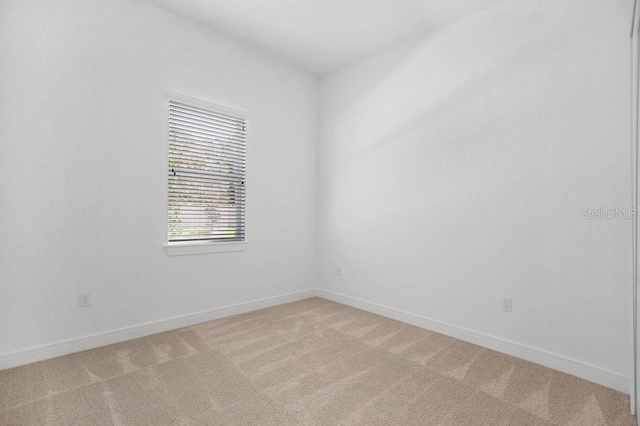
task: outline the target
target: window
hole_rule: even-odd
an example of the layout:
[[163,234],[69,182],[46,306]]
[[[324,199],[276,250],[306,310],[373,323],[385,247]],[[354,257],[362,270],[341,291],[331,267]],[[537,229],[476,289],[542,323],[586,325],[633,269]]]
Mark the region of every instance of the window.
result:
[[168,189],[168,246],[201,243],[245,242],[245,189],[246,133],[247,119],[239,112],[185,97],[172,95],[169,100]]

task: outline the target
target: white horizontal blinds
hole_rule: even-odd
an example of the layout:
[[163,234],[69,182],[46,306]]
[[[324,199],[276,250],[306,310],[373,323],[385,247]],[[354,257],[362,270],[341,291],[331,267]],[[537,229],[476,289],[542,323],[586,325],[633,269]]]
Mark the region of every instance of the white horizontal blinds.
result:
[[169,102],[169,153],[168,176],[169,185],[168,210],[168,242],[207,241],[245,241],[245,179],[246,119],[216,112],[174,101]]

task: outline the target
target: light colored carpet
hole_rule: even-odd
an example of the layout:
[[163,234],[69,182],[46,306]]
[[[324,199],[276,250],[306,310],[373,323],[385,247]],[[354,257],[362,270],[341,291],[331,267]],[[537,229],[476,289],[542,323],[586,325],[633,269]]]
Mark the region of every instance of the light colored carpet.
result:
[[628,413],[629,396],[559,372],[445,336],[318,298],[311,299],[249,313],[11,369],[0,371],[0,425],[178,425],[354,425],[635,425],[635,418]]

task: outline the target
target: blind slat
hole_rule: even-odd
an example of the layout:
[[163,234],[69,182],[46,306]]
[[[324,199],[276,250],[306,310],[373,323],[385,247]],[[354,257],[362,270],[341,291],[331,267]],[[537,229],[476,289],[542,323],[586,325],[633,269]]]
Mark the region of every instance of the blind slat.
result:
[[242,179],[235,179],[223,178],[213,175],[207,174],[187,173],[179,169],[173,168],[173,173],[171,168],[168,171],[168,176],[170,183],[174,185],[187,184],[196,184],[206,186],[210,186],[223,187],[227,188],[237,186],[241,186],[243,181]]
[[221,158],[219,159],[227,158],[236,161],[244,161],[245,153],[244,151],[225,150],[220,147],[204,147],[193,144],[191,145],[182,144],[180,142],[176,143],[173,143],[170,148],[170,152],[179,153],[183,155],[194,155],[207,157],[212,155]]
[[208,151],[219,152],[225,154],[237,156],[244,159],[245,151],[244,147],[228,146],[221,142],[217,142],[214,146],[210,141],[199,138],[194,138],[181,134],[179,135],[174,135],[170,137],[171,147],[178,149],[183,146],[187,146],[190,148],[195,148]]
[[201,237],[204,235],[230,235],[236,237],[240,234],[244,233],[244,229],[240,229],[236,227],[231,226],[225,227],[221,227],[218,229],[201,228],[194,225],[186,225],[181,229],[188,229],[192,231],[183,231],[180,235],[183,237]]
[[223,182],[243,182],[244,178],[244,172],[231,174],[232,173],[227,173],[217,172],[213,170],[207,170],[195,168],[187,164],[177,164],[174,162],[170,167],[168,171],[170,175],[179,176],[183,174],[187,176],[197,176],[201,178],[208,178],[212,180],[217,180]]
[[245,143],[245,141],[220,134],[186,129],[179,129],[174,126],[170,126],[169,138],[180,137],[188,137],[192,139],[201,141],[205,143],[209,143],[213,142],[222,144],[230,148],[241,150]]
[[200,129],[188,126],[173,124],[170,127],[170,136],[174,134],[177,135],[185,135],[197,138],[204,139],[205,141],[212,140],[222,142],[232,146],[242,147],[245,142],[243,135],[228,135],[224,133],[215,131],[209,131],[205,129]]
[[173,188],[169,190],[169,197],[178,196],[181,194],[192,196],[202,196],[209,197],[221,200],[233,201],[243,196],[245,194],[230,194],[214,190],[208,191],[204,189],[197,190],[189,189],[190,190]]
[[195,193],[204,192],[214,194],[222,198],[227,198],[241,191],[241,187],[239,186],[236,188],[230,188],[227,186],[222,186],[200,185],[183,182],[181,183],[171,183],[169,187],[169,193],[180,193],[184,192],[191,193]]
[[178,168],[184,168],[185,165],[198,166],[207,169],[223,169],[244,170],[244,164],[236,162],[224,162],[224,160],[202,157],[187,156],[171,154],[169,157],[170,163],[174,164]]
[[239,118],[229,118],[229,116],[225,116],[200,112],[192,110],[173,108],[169,112],[170,116],[192,120],[196,122],[201,122],[206,120],[207,123],[214,123],[235,130],[246,130],[246,120]]
[[202,238],[185,236],[183,237],[177,238],[171,242],[179,243],[182,242],[191,242],[210,241],[233,242],[240,242],[244,241],[244,234],[238,234],[234,236],[203,236]]
[[212,120],[220,120],[225,122],[237,124],[242,123],[242,124],[246,123],[246,120],[242,118],[234,117],[228,114],[224,114],[201,108],[194,107],[181,103],[172,101],[170,104],[170,112],[189,114],[209,121]]
[[225,125],[213,122],[204,122],[191,119],[187,117],[176,115],[171,115],[172,123],[172,127],[177,128],[184,128],[204,130],[216,134],[230,135],[239,139],[245,140],[245,130],[242,128],[237,128],[229,127]]
[[208,150],[193,146],[187,146],[174,143],[169,150],[169,154],[173,153],[185,155],[194,155],[206,157],[212,156],[227,160],[242,162],[244,162],[244,153],[238,153],[229,151],[217,150]]
[[[171,206],[169,209],[169,213],[171,216],[184,215],[186,216],[191,215],[210,215],[212,210],[204,210],[206,207],[199,209],[197,207],[188,209],[184,207],[180,206]],[[244,214],[244,212],[241,212],[237,214]]]

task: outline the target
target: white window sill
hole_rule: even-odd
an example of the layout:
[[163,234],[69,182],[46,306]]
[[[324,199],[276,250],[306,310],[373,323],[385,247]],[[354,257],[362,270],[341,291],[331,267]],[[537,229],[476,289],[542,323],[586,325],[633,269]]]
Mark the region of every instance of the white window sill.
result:
[[202,243],[182,243],[167,245],[165,247],[166,254],[170,256],[191,255],[215,253],[230,252],[238,252],[246,250],[248,243],[244,241],[242,242],[212,243],[208,242]]

